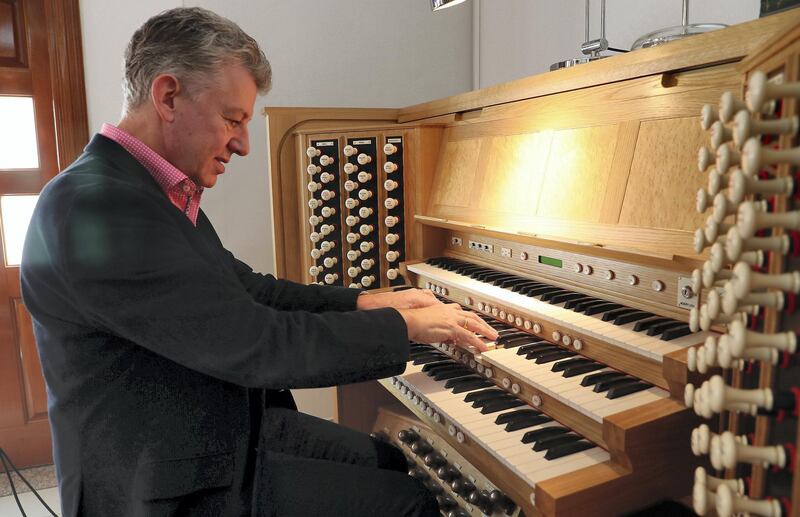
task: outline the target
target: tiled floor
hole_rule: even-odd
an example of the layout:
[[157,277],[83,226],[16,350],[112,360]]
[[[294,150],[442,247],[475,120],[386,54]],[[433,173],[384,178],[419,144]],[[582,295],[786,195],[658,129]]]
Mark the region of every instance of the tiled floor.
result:
[[[20,502],[28,517],[51,517],[51,514],[46,509],[31,492],[19,493]],[[38,491],[43,500],[60,516],[60,499],[57,487],[43,489]],[[12,517],[21,515],[13,496],[0,497],[0,517]]]

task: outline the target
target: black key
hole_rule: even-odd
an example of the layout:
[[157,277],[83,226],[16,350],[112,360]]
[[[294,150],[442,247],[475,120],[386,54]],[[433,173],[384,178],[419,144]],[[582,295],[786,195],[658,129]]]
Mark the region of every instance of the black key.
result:
[[589,364],[574,366],[570,367],[564,370],[563,376],[568,378],[590,372],[599,370],[605,368],[605,365],[598,363]]
[[498,415],[495,421],[496,424],[501,425],[505,424],[517,418],[523,417],[527,415],[537,415],[542,414],[538,411],[530,408],[511,411]]
[[552,420],[551,418],[543,414],[531,415],[521,418],[516,419],[508,423],[505,428],[505,432],[514,432],[525,428],[543,424]]
[[549,354],[541,355],[534,360],[536,364],[544,364],[566,358],[575,356],[577,353],[566,350],[560,350],[562,351],[554,352]]
[[544,286],[526,289],[524,291],[520,291],[520,294],[530,297],[540,296],[547,293],[556,291],[560,291],[561,289],[552,286]]
[[420,355],[413,360],[413,364],[416,365],[422,364],[426,364],[430,362],[438,361],[449,358],[446,354],[440,353],[433,353]]
[[606,398],[613,399],[648,389],[652,387],[652,385],[638,380],[637,382],[611,387],[607,393]]
[[632,377],[626,376],[620,378],[600,381],[594,385],[593,391],[597,392],[601,392],[606,391],[615,386],[619,386],[640,381]]
[[666,330],[673,327],[678,327],[683,325],[683,323],[678,321],[673,320],[673,321],[650,327],[647,331],[647,335],[654,336],[660,334]]
[[536,339],[535,337],[531,335],[521,331],[517,331],[505,335],[497,339],[497,343],[503,346],[507,342],[513,340],[517,338]]
[[450,389],[455,394],[470,392],[474,390],[486,388],[492,386],[492,382],[480,376],[471,377],[471,376],[468,378],[464,377],[448,381],[448,383],[455,382]]
[[465,397],[464,401],[468,403],[489,396],[501,394],[505,394],[506,392],[498,388],[493,388],[474,392],[469,394]]
[[492,401],[485,405],[481,409],[481,414],[489,414],[508,409],[525,405],[523,401],[514,397],[510,397],[512,398],[502,400],[498,400]]
[[573,292],[565,294],[561,294],[554,296],[550,299],[550,303],[555,304],[559,304],[564,302],[568,302],[572,300],[584,298],[586,296],[581,293],[576,293]]
[[671,320],[669,318],[665,318],[656,316],[646,319],[637,321],[634,326],[633,330],[637,332],[641,332],[645,331],[654,325],[664,323]]
[[533,448],[534,451],[541,451],[560,445],[575,442],[583,439],[581,436],[571,433],[567,433],[561,435],[544,438],[535,442]]
[[564,434],[570,432],[569,428],[557,426],[552,426],[526,432],[521,439],[522,443],[530,443],[539,441],[548,437]]
[[505,279],[496,285],[502,288],[509,288],[519,284],[525,281],[523,278],[515,276],[516,277]]
[[444,370],[430,376],[435,380],[438,381],[448,380],[472,375],[475,375],[474,371],[468,368],[460,367],[462,368],[455,368],[451,370]]
[[498,401],[509,400],[516,398],[504,392],[503,394],[483,398],[473,401],[472,406],[476,408],[484,407],[488,404]]
[[522,282],[515,284],[510,288],[514,292],[518,292],[522,289],[531,287],[540,286],[541,284],[540,282],[530,281],[525,281],[527,282]]
[[545,460],[552,460],[566,456],[575,453],[590,449],[594,447],[593,443],[584,440],[580,441],[564,444],[549,448],[545,455]]
[[683,324],[685,325],[670,328],[664,331],[661,337],[661,340],[668,341],[691,334],[691,330],[688,324]]
[[582,296],[582,297],[570,299],[565,303],[564,308],[569,309],[573,309],[577,310],[577,308],[580,304],[591,301],[595,301],[598,299],[587,296]]
[[580,357],[568,359],[556,362],[552,367],[550,371],[556,372],[563,371],[569,367],[574,365],[587,364],[597,364],[591,360],[586,358]]
[[540,297],[541,301],[549,302],[554,297],[558,295],[568,294],[572,294],[572,292],[567,290],[561,289],[550,291],[543,293]]
[[503,347],[507,349],[515,348],[529,345],[534,344],[538,344],[542,341],[532,336],[527,337],[529,338],[520,338],[512,340],[503,344]]
[[595,374],[589,375],[581,380],[581,386],[591,386],[603,381],[621,378],[626,377],[626,374],[619,372],[611,371],[613,372],[602,372]]
[[520,346],[517,351],[517,355],[524,355],[530,352],[545,350],[555,350],[559,348],[545,341],[541,340],[536,342],[531,343]]
[[605,312],[610,310],[614,310],[624,308],[622,305],[614,303],[609,302],[609,303],[593,305],[582,312],[587,315],[593,315]]
[[653,316],[653,314],[645,311],[639,311],[618,316],[614,319],[613,324],[619,326],[643,319]]
[[622,306],[622,307],[608,311],[603,314],[601,319],[604,321],[612,321],[616,319],[616,318],[625,314],[640,312],[638,310]]
[[582,312],[591,307],[597,305],[607,304],[612,303],[607,301],[599,299],[591,299],[584,302],[577,303],[574,309],[577,312]]
[[422,369],[422,371],[427,373],[429,371],[435,370],[440,367],[449,365],[458,364],[453,360],[448,358],[447,360],[438,361],[425,364]]
[[450,379],[445,382],[445,389],[452,389],[454,393],[460,393],[455,389],[463,383],[468,383],[473,380],[476,381],[479,379],[485,379],[481,376],[476,374],[467,375]]
[[500,277],[494,279],[491,283],[496,286],[500,286],[503,283],[507,281],[518,281],[519,277],[512,275],[507,274]]

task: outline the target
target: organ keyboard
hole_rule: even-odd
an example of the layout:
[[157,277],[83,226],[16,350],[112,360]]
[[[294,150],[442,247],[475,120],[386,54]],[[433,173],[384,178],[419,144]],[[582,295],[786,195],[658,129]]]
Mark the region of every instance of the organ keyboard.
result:
[[[800,9],[673,43],[400,110],[267,108],[277,273],[292,280],[375,289],[408,285],[425,289],[482,317],[501,335],[482,352],[449,344],[414,345],[405,372],[390,379],[337,389],[338,421],[393,442],[406,453],[410,473],[437,495],[443,515],[617,515],[649,510],[661,501],[693,495],[697,512],[797,515],[800,483],[793,451],[798,442],[795,294],[800,290],[796,265],[798,217],[791,209],[796,190],[797,142],[796,88]],[[699,426],[699,418],[723,416]]]

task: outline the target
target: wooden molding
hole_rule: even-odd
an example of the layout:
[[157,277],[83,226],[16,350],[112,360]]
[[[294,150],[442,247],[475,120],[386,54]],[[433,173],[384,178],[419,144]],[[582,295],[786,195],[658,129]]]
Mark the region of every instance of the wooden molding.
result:
[[48,46],[55,121],[55,130],[58,155],[58,171],[63,170],[79,156],[88,142],[89,136],[84,75],[79,0],[45,0],[45,8],[48,31]]

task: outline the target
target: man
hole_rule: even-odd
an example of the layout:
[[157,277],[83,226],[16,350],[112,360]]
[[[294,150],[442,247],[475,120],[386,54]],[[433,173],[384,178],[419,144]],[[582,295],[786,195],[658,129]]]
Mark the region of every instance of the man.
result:
[[248,127],[257,93],[269,90],[271,70],[257,43],[232,22],[200,8],[178,8],[151,18],[135,33],[125,53],[124,116],[116,127],[106,124],[78,160],[44,187],[28,232],[21,271],[24,300],[31,313],[49,396],[49,410],[64,516],[259,515],[435,515],[436,503],[418,482],[405,475],[403,457],[396,449],[357,433],[295,411],[285,389],[331,385],[399,374],[408,358],[408,339],[426,342],[448,341],[484,348],[474,331],[494,339],[496,333],[477,317],[418,290],[368,295],[351,289],[300,285],[256,273],[225,250],[199,205],[204,188],[212,188],[233,154],[248,154]]

